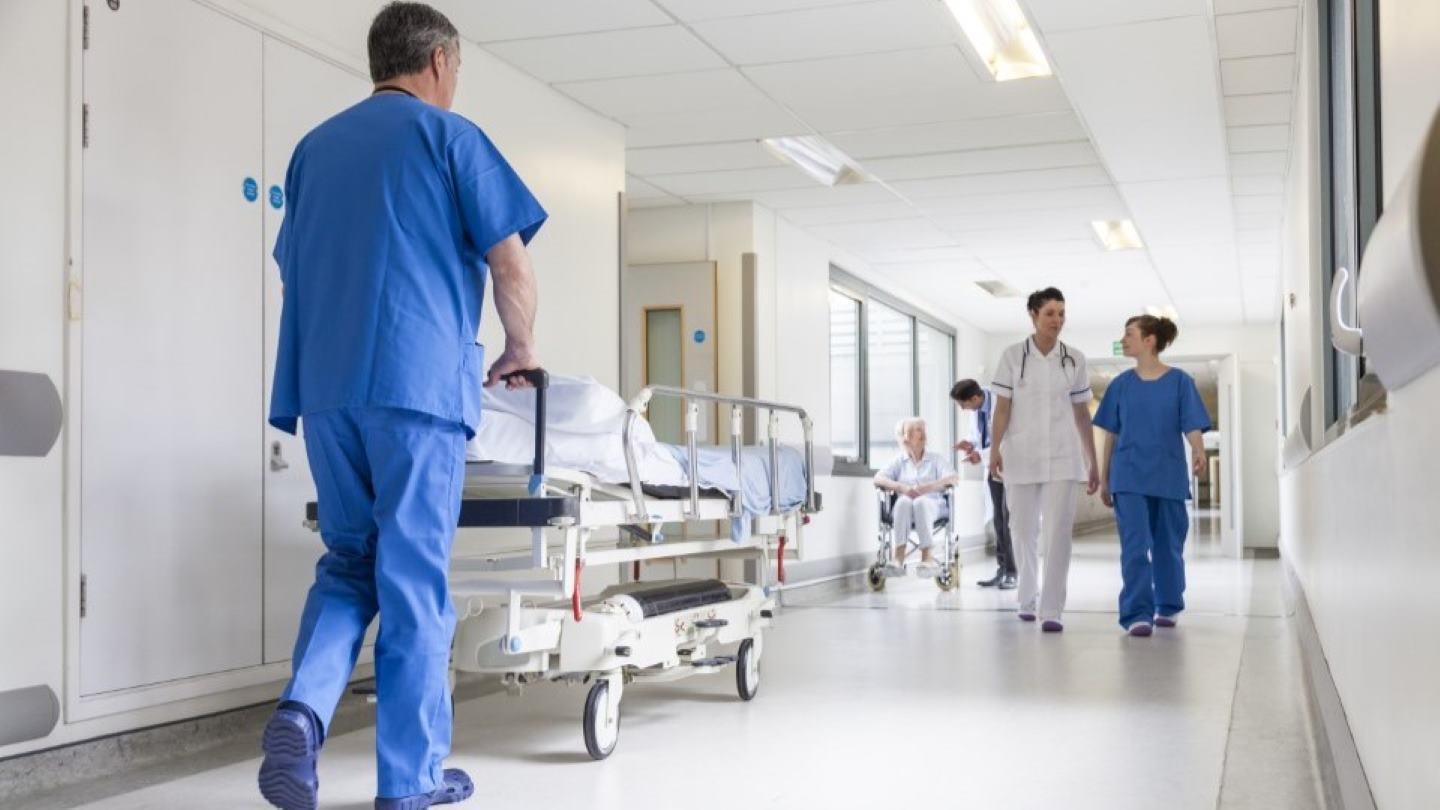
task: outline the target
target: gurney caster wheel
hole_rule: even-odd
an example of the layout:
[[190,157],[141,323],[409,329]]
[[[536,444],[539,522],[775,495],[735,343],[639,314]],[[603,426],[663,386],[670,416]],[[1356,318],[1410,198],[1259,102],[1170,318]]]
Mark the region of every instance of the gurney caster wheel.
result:
[[593,760],[605,760],[613,751],[618,740],[620,718],[618,710],[614,712],[614,717],[610,716],[609,683],[605,680],[598,680],[591,688],[586,699],[583,714],[583,731],[586,750]]
[[867,584],[872,592],[880,592],[884,590],[886,582],[884,566],[879,563],[874,563],[867,571]]
[[741,700],[748,701],[753,699],[757,693],[760,683],[760,655],[755,646],[753,639],[745,639],[739,647],[735,664],[737,691]]

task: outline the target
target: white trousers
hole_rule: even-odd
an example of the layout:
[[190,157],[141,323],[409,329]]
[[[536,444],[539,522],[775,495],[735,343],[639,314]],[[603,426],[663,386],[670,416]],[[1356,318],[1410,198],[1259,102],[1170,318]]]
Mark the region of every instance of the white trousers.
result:
[[[1038,484],[1006,484],[1005,489],[1018,576],[1017,589],[1018,607],[1021,612],[1037,613],[1041,620],[1059,620],[1064,609],[1072,543],[1073,524],[1081,483],[1074,481],[1055,481]],[[1043,585],[1039,557],[1042,550],[1044,558]]]
[[943,505],[934,498],[926,497],[915,499],[902,495],[897,498],[892,513],[896,537],[897,551],[907,540],[912,527],[917,534],[920,549],[930,549],[933,544],[933,526]]

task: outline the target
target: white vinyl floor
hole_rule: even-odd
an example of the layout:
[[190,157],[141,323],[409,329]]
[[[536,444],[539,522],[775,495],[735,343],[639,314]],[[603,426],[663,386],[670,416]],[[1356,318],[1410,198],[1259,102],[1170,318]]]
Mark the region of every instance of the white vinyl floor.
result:
[[[968,565],[959,591],[942,595],[929,579],[892,580],[884,594],[852,591],[790,596],[765,644],[760,695],[749,704],[738,701],[731,673],[627,689],[619,745],[610,760],[594,763],[585,754],[580,727],[583,687],[532,685],[518,698],[498,693],[459,704],[452,766],[467,768],[478,784],[471,808],[579,808],[583,810],[929,808],[992,808],[1007,810],[1213,810],[1217,807],[1318,810],[1314,757],[1309,743],[1295,636],[1285,609],[1279,560],[1238,560],[1222,553],[1209,518],[1198,520],[1188,551],[1189,607],[1178,627],[1145,640],[1125,637],[1115,621],[1119,550],[1114,533],[1096,533],[1077,541],[1064,634],[1042,634],[1013,615],[1012,595],[976,587],[991,563]],[[254,786],[259,758],[214,769],[166,775],[149,785],[84,805],[89,808],[264,808]],[[370,809],[374,792],[373,731],[334,736],[323,751],[321,807]]]

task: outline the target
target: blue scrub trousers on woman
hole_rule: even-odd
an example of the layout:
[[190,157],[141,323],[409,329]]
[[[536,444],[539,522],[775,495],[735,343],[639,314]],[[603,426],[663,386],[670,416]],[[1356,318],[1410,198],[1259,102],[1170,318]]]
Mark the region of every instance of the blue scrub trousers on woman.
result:
[[1119,597],[1120,624],[1126,628],[1138,622],[1152,623],[1156,616],[1174,616],[1184,609],[1185,576],[1183,558],[1183,548],[1189,525],[1186,503],[1182,500],[1129,493],[1112,494],[1120,535],[1123,586]]
[[320,531],[326,550],[317,565],[316,578],[306,601],[293,659],[294,675],[282,699],[306,704],[327,729],[352,673],[368,627],[378,612],[381,618],[376,646],[378,796],[402,797],[431,792],[442,783],[442,764],[450,749],[452,716],[448,679],[450,651],[456,621],[446,582],[463,486],[466,435],[464,425],[415,411],[378,407],[329,409],[303,417],[305,447],[317,489]]

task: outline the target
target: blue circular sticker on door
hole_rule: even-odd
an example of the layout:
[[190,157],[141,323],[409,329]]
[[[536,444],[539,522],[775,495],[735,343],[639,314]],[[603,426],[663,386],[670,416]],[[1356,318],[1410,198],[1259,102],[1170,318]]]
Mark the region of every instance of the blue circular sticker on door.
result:
[[707,336],[705,330],[696,330],[693,335],[694,342],[698,344],[703,344],[705,341]]
[[259,190],[257,181],[254,178],[246,177],[243,183],[243,193],[246,200],[252,202],[257,200]]
[[284,203],[284,194],[282,189],[277,185],[272,185],[269,189],[269,202],[272,207],[277,210],[282,208]]

